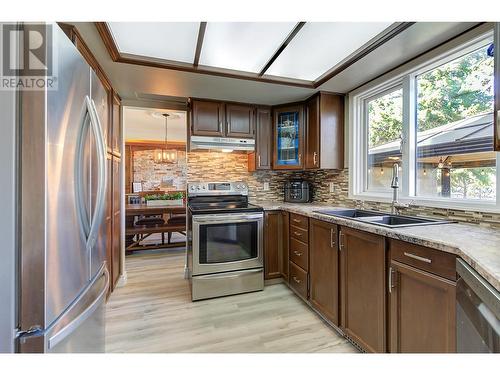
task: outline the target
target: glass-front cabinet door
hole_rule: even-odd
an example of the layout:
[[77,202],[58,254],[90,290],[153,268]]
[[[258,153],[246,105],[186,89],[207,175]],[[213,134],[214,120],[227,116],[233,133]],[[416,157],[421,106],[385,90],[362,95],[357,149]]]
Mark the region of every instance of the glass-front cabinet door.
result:
[[279,108],[275,110],[274,117],[274,169],[303,169],[303,133],[304,129],[303,118],[303,114],[304,110],[302,106],[292,106],[294,107]]

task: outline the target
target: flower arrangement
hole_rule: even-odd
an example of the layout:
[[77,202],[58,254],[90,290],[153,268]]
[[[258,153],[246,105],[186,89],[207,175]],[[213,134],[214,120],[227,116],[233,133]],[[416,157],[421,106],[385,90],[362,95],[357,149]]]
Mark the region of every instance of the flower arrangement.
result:
[[184,194],[181,192],[174,192],[176,193],[156,194],[145,195],[144,199],[145,199],[147,205],[152,206],[160,206],[164,205],[171,206],[182,206],[183,202]]

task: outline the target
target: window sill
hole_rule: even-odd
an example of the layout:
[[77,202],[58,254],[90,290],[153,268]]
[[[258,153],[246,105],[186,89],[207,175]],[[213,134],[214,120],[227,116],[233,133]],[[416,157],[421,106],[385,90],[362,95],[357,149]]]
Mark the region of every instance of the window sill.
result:
[[[400,197],[399,202],[417,207],[439,208],[443,209],[482,212],[483,213],[500,213],[500,208],[496,202],[478,202],[470,201],[466,202],[455,200],[431,199],[420,197]],[[364,193],[353,194],[349,194],[348,199],[364,201],[377,202],[390,204],[392,201],[392,196],[384,193],[362,192]]]

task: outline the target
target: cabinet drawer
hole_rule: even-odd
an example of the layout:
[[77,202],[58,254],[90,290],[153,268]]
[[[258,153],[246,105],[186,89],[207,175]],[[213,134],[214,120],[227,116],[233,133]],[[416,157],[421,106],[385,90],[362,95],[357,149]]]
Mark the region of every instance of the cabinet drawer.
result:
[[391,255],[391,259],[414,267],[446,278],[452,280],[456,280],[456,271],[455,266],[456,256],[452,254],[429,248],[401,241],[397,240],[391,240],[390,245]]
[[293,225],[291,226],[290,227],[290,234],[291,238],[294,238],[306,244],[308,244],[308,230],[297,227]]
[[296,240],[295,238],[290,238],[290,260],[305,270],[308,270],[308,245]]
[[308,230],[308,218],[304,216],[292,213],[290,215],[290,224],[303,229]]
[[305,299],[307,299],[307,272],[292,262],[289,263],[290,267],[289,271],[290,273],[289,284],[292,289],[298,294]]

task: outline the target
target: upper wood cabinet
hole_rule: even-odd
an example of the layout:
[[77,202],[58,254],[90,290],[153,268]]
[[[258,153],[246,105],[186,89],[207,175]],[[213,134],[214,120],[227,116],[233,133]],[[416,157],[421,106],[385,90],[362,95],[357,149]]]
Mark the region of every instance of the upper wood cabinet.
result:
[[495,101],[494,124],[494,146],[496,151],[500,151],[500,83],[499,85],[500,79],[500,23],[495,23],[494,40],[495,50],[494,63],[495,69],[494,67],[495,97]]
[[344,96],[320,92],[306,102],[306,126],[305,137],[306,141],[305,160],[305,169],[344,169]]
[[239,138],[254,138],[255,134],[255,107],[249,104],[231,103],[227,103],[218,101],[193,99],[191,103],[190,119],[191,123],[191,135],[200,136],[230,137]]
[[304,107],[301,105],[286,107],[278,107],[274,108],[273,138],[274,138],[273,157],[273,169],[303,169],[304,163],[303,157],[304,151]]
[[191,134],[198,136],[217,136],[221,137],[225,135],[224,128],[225,118],[224,107],[224,103],[216,101],[212,101],[192,100],[191,121]]
[[272,163],[272,131],[271,108],[257,108],[255,112],[256,113],[255,120],[256,138],[255,153],[249,154],[249,171],[271,169]]
[[386,260],[385,237],[345,227],[341,227],[339,239],[341,262],[341,326],[345,333],[356,341],[367,352],[386,353]]
[[310,219],[309,253],[310,295],[310,304],[334,325],[339,325],[339,260],[337,234],[337,225],[330,223],[314,219]]
[[226,136],[238,138],[254,138],[255,128],[254,106],[241,104],[232,104],[228,103],[225,105],[226,113]]
[[120,111],[121,105],[120,99],[115,92],[113,96],[112,111],[112,134],[111,138],[112,140],[111,145],[113,154],[116,156],[121,157],[121,148],[123,140],[123,133],[121,123],[121,109]]

